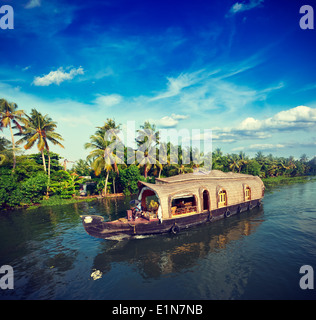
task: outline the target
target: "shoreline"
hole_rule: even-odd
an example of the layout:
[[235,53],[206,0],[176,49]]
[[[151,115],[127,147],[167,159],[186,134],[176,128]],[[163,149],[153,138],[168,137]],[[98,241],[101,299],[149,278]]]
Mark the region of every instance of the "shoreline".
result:
[[15,210],[19,210],[23,209],[30,210],[36,209],[42,207],[48,207],[61,205],[65,205],[84,202],[91,202],[97,200],[112,198],[122,198],[126,196],[122,193],[118,193],[114,194],[108,194],[105,196],[100,195],[84,196],[76,196],[72,198],[68,199],[65,199],[57,197],[58,196],[53,196],[48,199],[43,200],[39,203],[35,203],[31,205],[27,206],[15,207],[10,208],[0,209],[0,214],[2,213],[6,213]]
[[[0,214],[9,212],[13,210],[17,210],[24,209],[29,210],[36,209],[41,207],[52,206],[64,205],[83,202],[90,202],[95,200],[117,198],[122,198],[127,197],[122,193],[116,193],[114,194],[108,194],[105,196],[100,195],[80,196],[76,196],[72,198],[68,199],[63,199],[56,196],[53,196],[46,200],[43,200],[39,203],[28,206],[18,207],[12,208],[0,209]],[[316,176],[299,176],[295,177],[283,176],[274,177],[262,178],[264,184],[267,192],[278,186],[287,185],[298,183],[305,183],[316,180]]]
[[108,194],[104,196],[100,195],[81,196],[76,196],[72,198],[74,199],[93,199],[91,198],[97,199],[110,198],[123,197],[125,196],[124,193],[116,193],[114,194]]
[[316,178],[316,176],[298,176],[294,177],[286,176],[279,176],[275,177],[261,178],[266,188],[267,189],[268,189],[282,185],[288,185],[298,183],[304,183],[315,180]]

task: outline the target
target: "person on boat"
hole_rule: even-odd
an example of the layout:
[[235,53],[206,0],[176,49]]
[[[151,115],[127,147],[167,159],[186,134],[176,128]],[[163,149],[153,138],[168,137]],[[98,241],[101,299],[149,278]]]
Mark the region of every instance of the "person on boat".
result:
[[141,203],[138,203],[135,207],[135,212],[141,212],[142,211],[141,207]]
[[139,215],[141,215],[142,210],[140,201],[134,208],[133,213],[134,213],[134,217],[135,221],[137,219]]

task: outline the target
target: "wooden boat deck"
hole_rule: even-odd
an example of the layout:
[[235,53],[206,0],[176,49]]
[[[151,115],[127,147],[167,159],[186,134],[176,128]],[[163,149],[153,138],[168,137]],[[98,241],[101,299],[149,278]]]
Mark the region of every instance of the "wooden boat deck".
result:
[[113,221],[111,221],[111,223],[116,224],[128,224],[132,225],[137,224],[144,224],[148,223],[152,221],[157,221],[160,219],[156,218],[152,218],[149,220],[143,217],[139,217],[135,220],[133,220],[129,221],[129,220],[125,218],[121,218],[117,220]]

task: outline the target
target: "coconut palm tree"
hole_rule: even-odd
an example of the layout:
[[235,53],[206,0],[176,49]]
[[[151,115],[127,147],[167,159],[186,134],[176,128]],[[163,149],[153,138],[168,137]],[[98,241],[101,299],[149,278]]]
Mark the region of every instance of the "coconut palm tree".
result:
[[239,157],[239,158],[237,162],[239,167],[238,170],[239,174],[240,173],[242,169],[248,165],[249,161],[249,160],[245,153],[241,151],[240,150]]
[[43,165],[44,171],[47,172],[46,167],[44,152],[46,149],[48,156],[48,177],[50,178],[50,152],[48,141],[63,148],[65,147],[58,141],[63,139],[60,134],[55,132],[57,125],[47,114],[43,116],[42,114],[35,109],[32,109],[30,116],[26,115],[26,119],[21,119],[24,123],[23,132],[15,135],[24,136],[16,142],[19,144],[26,143],[24,147],[27,150],[33,147],[36,141],[37,142],[37,146],[42,155]]
[[137,165],[140,167],[144,166],[144,177],[147,178],[147,174],[153,165],[160,168],[160,172],[162,169],[162,165],[157,158],[157,151],[156,147],[158,144],[159,136],[159,132],[154,131],[156,130],[155,125],[151,125],[149,122],[145,122],[143,126],[141,126],[142,130],[137,130],[138,134],[136,141],[138,145],[138,148],[136,152],[136,159],[139,164]]
[[120,142],[117,135],[120,125],[116,125],[114,120],[108,118],[107,121],[103,127],[98,127],[98,129],[94,135],[90,136],[90,142],[85,144],[84,147],[87,149],[93,149],[88,156],[86,160],[93,160],[91,165],[96,175],[99,175],[104,169],[106,172],[105,184],[103,192],[105,196],[107,192],[107,187],[109,175],[109,171],[113,170],[118,173],[118,169],[117,164],[124,164],[124,161],[120,158],[123,156],[119,154],[119,150],[112,149],[111,145],[115,142],[117,147]]
[[12,124],[13,124],[18,128],[20,132],[22,131],[22,127],[19,123],[22,119],[23,114],[24,116],[24,111],[22,110],[17,110],[18,108],[17,104],[13,102],[8,102],[8,101],[4,99],[0,99],[0,127],[9,127],[11,135],[12,146],[13,158],[13,171],[15,170],[16,162],[16,149],[13,132],[12,128]]
[[159,164],[162,166],[159,166],[159,171],[158,178],[160,178],[163,167],[164,164],[169,166],[172,164],[178,164],[178,148],[174,147],[171,142],[166,143],[164,142],[160,142],[159,145]]
[[162,168],[162,164],[157,160],[156,149],[154,146],[149,146],[144,150],[137,150],[136,153],[136,158],[139,162],[138,167],[140,167],[144,166],[144,176],[147,180],[147,175],[152,166],[157,167],[159,168],[161,173]]
[[300,162],[305,163],[309,162],[308,161],[308,158],[306,154],[304,153],[300,158]]
[[212,169],[217,170],[223,170],[224,166],[223,160],[226,158],[223,155],[223,153],[220,148],[216,148],[214,152],[212,152]]
[[235,169],[239,169],[239,165],[238,161],[239,159],[238,155],[234,154],[230,155],[229,156],[229,168],[233,171],[231,172],[235,172]]
[[155,124],[151,124],[149,121],[145,121],[143,125],[140,125],[141,130],[137,130],[137,131],[139,134],[139,135],[136,139],[136,141],[138,145],[139,146],[146,142],[149,138],[151,141],[155,141],[158,146],[160,138],[159,129],[157,132],[156,127],[156,125]]
[[109,173],[111,170],[115,170],[118,173],[117,163],[121,161],[111,148],[108,148],[110,141],[106,140],[104,135],[97,133],[89,137],[91,142],[85,144],[85,149],[93,149],[88,156],[86,160],[93,160],[91,165],[96,175],[100,175],[100,174],[104,169],[106,172],[105,184],[103,192],[105,196],[107,192],[107,188]]

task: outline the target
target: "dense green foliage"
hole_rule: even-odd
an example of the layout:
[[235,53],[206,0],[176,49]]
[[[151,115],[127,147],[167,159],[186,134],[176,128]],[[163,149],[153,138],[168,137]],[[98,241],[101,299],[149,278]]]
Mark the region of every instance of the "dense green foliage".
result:
[[19,174],[11,174],[11,171],[5,168],[1,168],[0,185],[0,206],[13,207],[29,205],[33,203],[36,203],[43,199],[46,190],[47,184],[47,175],[42,172],[37,173],[33,176],[24,179],[19,181]]
[[136,165],[132,165],[127,168],[119,171],[119,182],[124,194],[128,195],[137,193],[138,189],[137,183],[140,179],[140,174],[139,170]]
[[75,195],[79,195],[80,184],[86,180],[80,178],[77,173],[72,173],[62,170],[62,167],[58,163],[60,157],[54,153],[50,153],[53,159],[52,164],[51,177],[49,181],[48,176],[43,170],[43,166],[37,163],[36,159],[41,157],[41,153],[25,156],[16,156],[16,163],[17,165],[13,173],[10,166],[0,166],[0,208],[11,208],[15,207],[28,206],[36,203],[40,203],[51,195],[63,199],[67,199],[71,198]]

